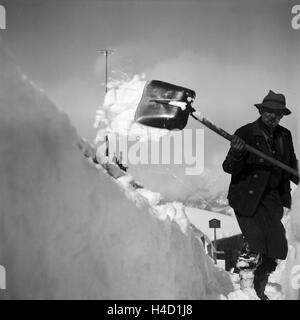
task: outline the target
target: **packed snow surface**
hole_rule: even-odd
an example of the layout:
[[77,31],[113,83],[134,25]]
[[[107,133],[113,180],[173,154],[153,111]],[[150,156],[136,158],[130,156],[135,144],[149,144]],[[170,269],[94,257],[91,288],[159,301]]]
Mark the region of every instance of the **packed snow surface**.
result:
[[62,298],[73,299],[219,299],[227,295],[233,288],[227,273],[215,267],[192,230],[187,224],[184,232],[178,223],[167,214],[164,220],[159,218],[159,207],[155,213],[150,205],[157,204],[158,199],[152,198],[152,203],[140,201],[138,207],[131,197],[136,197],[136,190],[126,191],[123,186],[103,169],[97,167],[82,154],[78,147],[79,138],[67,115],[58,110],[41,90],[23,75],[1,44],[0,49],[0,106],[1,110],[0,125],[0,203],[0,264],[6,268],[6,290],[0,290],[1,299],[58,299]]
[[220,220],[220,227],[216,231],[217,239],[225,238],[241,234],[241,231],[238,224],[236,219],[234,216],[230,216],[218,213],[211,212],[206,210],[191,208],[187,207],[185,211],[190,221],[198,228],[209,237],[210,240],[214,240],[214,229],[209,228],[209,220],[216,219]]

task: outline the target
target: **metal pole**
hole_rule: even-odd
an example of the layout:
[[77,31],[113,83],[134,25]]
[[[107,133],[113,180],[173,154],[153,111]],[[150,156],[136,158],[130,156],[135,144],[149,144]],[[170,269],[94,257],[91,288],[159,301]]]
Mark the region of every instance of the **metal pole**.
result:
[[109,157],[109,142],[107,134],[105,137],[106,143],[106,147],[105,156],[108,157]]
[[[108,55],[113,53],[115,51],[108,49],[103,49],[99,51],[105,56],[105,94],[106,94],[108,90],[108,85],[107,87],[108,81]],[[107,134],[106,137],[106,149],[105,153],[106,157],[109,157],[109,142]],[[105,112],[105,118],[108,119],[108,113],[106,109]]]
[[108,76],[108,51],[106,51],[105,54],[105,63],[106,61],[105,66],[106,64],[105,73],[105,92],[106,94],[108,90],[107,86]]
[[214,255],[214,261],[216,265],[217,263],[217,249],[216,234],[216,228],[214,228],[214,250],[215,248]]
[[108,55],[112,54],[115,51],[108,49],[103,49],[99,51],[105,56],[105,93],[107,93],[108,89],[107,85],[108,81]]

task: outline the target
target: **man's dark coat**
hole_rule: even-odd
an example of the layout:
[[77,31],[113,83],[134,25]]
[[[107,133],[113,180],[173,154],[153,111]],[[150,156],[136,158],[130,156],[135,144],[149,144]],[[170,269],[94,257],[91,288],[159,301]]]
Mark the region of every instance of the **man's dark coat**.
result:
[[[232,175],[228,195],[229,204],[235,211],[237,215],[248,217],[253,216],[266,189],[273,165],[260,157],[246,151],[240,156],[236,158],[230,149],[223,164],[224,171]],[[238,129],[235,134],[244,140],[248,144],[268,155],[273,156],[268,147],[267,142],[260,128],[259,119],[254,122],[246,125]],[[293,146],[292,137],[290,131],[282,126],[278,125],[276,129],[281,137],[277,142],[281,151],[281,157],[280,161],[297,170],[297,161]],[[283,207],[291,208],[290,180],[298,185],[300,179],[284,170],[279,190],[278,189]]]

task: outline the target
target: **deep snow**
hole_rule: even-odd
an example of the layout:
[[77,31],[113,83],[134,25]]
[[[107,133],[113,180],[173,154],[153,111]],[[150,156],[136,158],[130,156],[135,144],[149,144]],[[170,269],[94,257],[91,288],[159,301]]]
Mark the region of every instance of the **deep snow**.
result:
[[289,250],[287,258],[283,263],[282,270],[281,269],[278,277],[280,285],[282,286],[283,296],[284,299],[295,300],[300,300],[300,190],[298,186],[293,195],[293,206],[292,210],[288,216],[286,224],[287,237],[289,245]]
[[[0,290],[0,299],[58,299],[62,298],[75,299],[227,299],[256,299],[252,292],[231,291],[238,288],[238,283],[231,279],[229,274],[214,266],[212,260],[207,256],[195,230],[189,224],[186,215],[195,213],[194,209],[186,209],[179,203],[160,203],[159,196],[146,190],[131,188],[133,180],[128,176],[115,179],[101,166],[96,166],[82,154],[78,146],[80,140],[67,115],[58,110],[41,90],[20,71],[0,41],[0,177],[0,264],[6,268],[6,290]],[[285,298],[299,299],[299,283],[300,245],[299,232],[300,192],[298,187],[295,194],[293,210],[287,224],[290,252],[286,263],[280,265],[274,284],[281,284]],[[238,232],[233,226],[232,233]]]
[[[139,134],[143,140],[154,137],[156,139],[165,135],[165,132],[151,132],[154,128],[142,127],[134,123],[134,112],[139,101],[145,81],[136,76],[133,79],[112,84],[103,105],[98,108],[95,125],[98,129],[98,137],[109,132],[115,132],[127,135]],[[280,261],[276,270],[270,277],[266,291],[270,299],[300,299],[300,241],[299,237],[300,231],[300,192],[293,183],[292,185],[293,203],[293,209],[285,211],[283,222],[287,231],[287,236],[289,243],[289,251],[287,261]],[[221,220],[221,229],[217,229],[217,238],[229,237],[240,233],[240,229],[234,216],[233,210],[228,208],[224,211],[230,216],[204,210],[185,207],[185,214],[194,225],[201,230],[200,235],[205,235],[206,242],[213,239],[213,230],[208,228],[208,220],[215,218]],[[231,293],[228,297],[230,299],[257,299],[255,292],[247,290],[244,292],[239,290],[239,281],[235,274],[231,276],[234,287],[236,291]],[[214,173],[206,170],[205,175],[210,182],[209,194],[212,199],[220,196],[219,190],[219,185],[216,185],[213,178]],[[189,200],[192,200],[193,206],[196,202],[202,209],[207,206],[208,202],[203,199],[203,187],[198,190],[193,191]],[[108,118],[104,117],[103,108],[110,114]],[[294,143],[300,142],[299,137],[294,137]],[[179,179],[177,180],[187,189],[190,189]],[[296,116],[300,122],[300,114],[296,113]],[[224,203],[224,198],[222,195],[220,199]],[[102,120],[103,126],[99,125]],[[118,121],[119,117],[123,121]],[[214,209],[219,210],[218,206]],[[178,178],[174,174],[174,178]],[[169,185],[167,181],[165,184]]]
[[190,208],[186,208],[186,213],[190,221],[198,228],[208,236],[210,240],[214,240],[214,229],[209,228],[209,220],[213,219],[217,219],[221,221],[221,228],[216,230],[217,239],[230,237],[236,235],[241,234],[241,231],[235,217],[200,209]]
[[189,227],[184,234],[176,222],[169,219],[162,220],[151,214],[150,205],[145,201],[136,206],[120,185],[103,169],[97,168],[82,154],[77,145],[79,138],[67,115],[58,110],[47,97],[43,91],[39,89],[22,74],[1,43],[0,52],[0,174],[1,178],[0,191],[0,264],[6,268],[6,290],[0,290],[1,299],[45,299],[76,298],[118,299],[219,299],[221,294],[227,294],[232,288],[228,274],[214,267],[211,259],[205,255],[204,249]]

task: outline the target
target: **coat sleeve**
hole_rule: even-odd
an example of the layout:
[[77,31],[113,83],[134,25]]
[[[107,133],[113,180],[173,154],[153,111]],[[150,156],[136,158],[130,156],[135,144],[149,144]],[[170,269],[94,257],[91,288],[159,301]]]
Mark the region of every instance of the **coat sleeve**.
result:
[[[245,150],[241,155],[237,156],[233,153],[231,148],[230,148],[224,161],[222,165],[223,169],[225,172],[230,174],[235,175],[239,174],[242,170],[248,153],[249,152]],[[246,134],[241,128],[237,130],[234,134],[245,140],[246,136]]]
[[[291,167],[299,172],[298,167],[298,161],[294,151],[294,148],[292,139],[292,135],[290,133],[290,165]],[[299,177],[294,176],[296,175],[291,175],[291,176],[290,180],[296,184],[297,186],[299,183]]]

